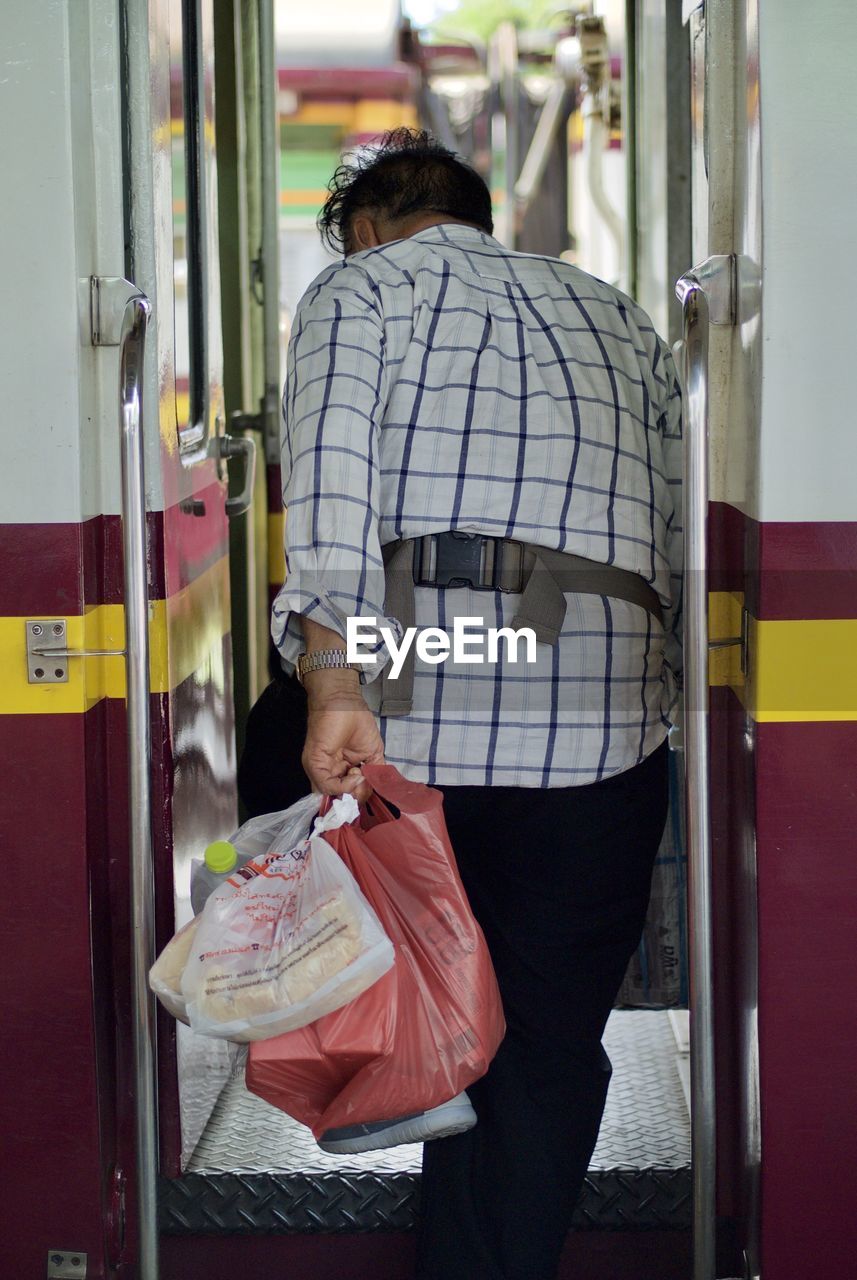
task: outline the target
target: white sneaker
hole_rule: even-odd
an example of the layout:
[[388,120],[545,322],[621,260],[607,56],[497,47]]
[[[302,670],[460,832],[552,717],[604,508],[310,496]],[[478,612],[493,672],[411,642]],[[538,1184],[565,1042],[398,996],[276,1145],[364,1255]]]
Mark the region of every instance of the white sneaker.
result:
[[449,1101],[429,1110],[394,1119],[327,1130],[318,1141],[320,1149],[333,1154],[356,1154],[393,1147],[402,1144],[422,1142],[467,1131],[475,1125],[477,1118],[466,1093],[462,1093]]

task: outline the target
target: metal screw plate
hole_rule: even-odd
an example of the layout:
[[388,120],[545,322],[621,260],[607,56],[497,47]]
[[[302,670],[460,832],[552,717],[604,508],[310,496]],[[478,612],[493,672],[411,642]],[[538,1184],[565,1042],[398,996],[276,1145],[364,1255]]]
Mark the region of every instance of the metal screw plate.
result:
[[54,647],[65,651],[67,644],[66,619],[27,620],[26,627],[28,684],[55,684],[68,682],[68,658],[64,656],[37,654],[32,651],[36,648]]
[[87,1270],[87,1254],[79,1251],[59,1250],[49,1250],[47,1264],[47,1280],[86,1280]]

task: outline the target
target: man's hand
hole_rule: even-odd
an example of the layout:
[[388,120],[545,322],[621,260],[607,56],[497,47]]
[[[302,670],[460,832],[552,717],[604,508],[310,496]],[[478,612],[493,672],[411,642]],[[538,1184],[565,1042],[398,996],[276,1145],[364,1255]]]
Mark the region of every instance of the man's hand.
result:
[[[335,797],[352,791],[358,800],[367,799],[371,791],[359,772],[359,766],[366,763],[384,763],[383,744],[375,718],[365,703],[359,688],[312,689],[308,688],[308,730],[302,758],[303,767],[314,789]],[[319,672],[307,677],[307,687],[315,679],[329,673]]]

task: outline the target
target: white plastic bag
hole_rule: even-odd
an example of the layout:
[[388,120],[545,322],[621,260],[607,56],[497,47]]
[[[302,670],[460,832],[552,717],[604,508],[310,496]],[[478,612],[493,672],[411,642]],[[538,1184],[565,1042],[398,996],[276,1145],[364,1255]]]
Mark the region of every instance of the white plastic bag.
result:
[[[265,856],[278,845],[290,848],[298,845],[307,838],[321,806],[322,795],[310,794],[286,810],[258,816],[245,823],[229,840],[237,850],[240,864]],[[184,1023],[189,1023],[185,998],[181,989],[181,980],[202,915],[201,912],[178,931],[164,949],[150,970],[149,983],[152,990],[170,1014]],[[226,892],[233,892],[236,886],[234,882]]]
[[316,819],[311,836],[305,836],[310,801],[318,808],[320,797],[310,797],[285,813],[276,834],[272,834],[270,817],[256,819],[244,826],[233,841],[241,854],[256,840],[261,855],[238,869],[208,900],[198,920],[181,979],[181,993],[191,1028],[200,1034],[240,1041],[266,1039],[303,1026],[357,998],[393,965],[393,947],[344,863],[319,833],[356,820],[359,811],[354,797],[346,796],[332,804],[327,814]]

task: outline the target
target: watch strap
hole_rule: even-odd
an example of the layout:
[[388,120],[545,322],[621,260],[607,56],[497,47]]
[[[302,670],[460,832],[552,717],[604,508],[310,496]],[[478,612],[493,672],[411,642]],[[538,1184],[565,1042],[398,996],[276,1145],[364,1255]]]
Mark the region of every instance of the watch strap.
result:
[[300,655],[296,664],[296,675],[302,685],[306,674],[315,671],[329,669],[349,669],[361,672],[362,668],[359,664],[348,661],[346,649],[324,649]]

